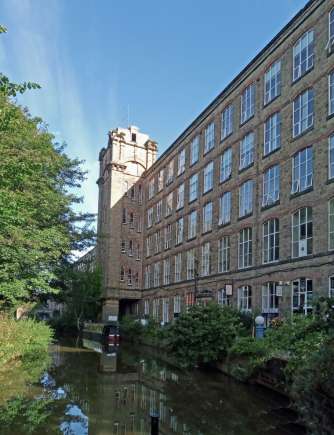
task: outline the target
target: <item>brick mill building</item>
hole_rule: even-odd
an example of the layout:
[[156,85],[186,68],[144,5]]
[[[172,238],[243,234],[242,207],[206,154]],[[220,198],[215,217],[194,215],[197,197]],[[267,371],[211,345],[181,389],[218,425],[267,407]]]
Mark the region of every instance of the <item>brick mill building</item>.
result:
[[213,299],[222,304],[231,304],[244,311],[262,313],[267,318],[296,311],[309,312],[313,298],[334,294],[334,0],[311,0],[188,127],[158,159],[157,144],[135,127],[110,131],[108,146],[100,151],[100,161],[97,258],[102,265],[104,276],[104,321],[129,311],[142,318],[151,316],[166,324],[197,299]]

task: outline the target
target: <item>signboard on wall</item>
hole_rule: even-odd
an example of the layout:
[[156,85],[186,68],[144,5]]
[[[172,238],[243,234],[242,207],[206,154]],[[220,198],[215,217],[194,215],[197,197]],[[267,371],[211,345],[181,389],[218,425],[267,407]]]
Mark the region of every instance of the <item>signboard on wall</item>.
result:
[[109,315],[108,317],[108,321],[113,321],[117,322],[118,318],[118,316],[116,315]]
[[231,284],[227,284],[225,287],[227,297],[228,296],[232,296],[233,292],[233,286]]

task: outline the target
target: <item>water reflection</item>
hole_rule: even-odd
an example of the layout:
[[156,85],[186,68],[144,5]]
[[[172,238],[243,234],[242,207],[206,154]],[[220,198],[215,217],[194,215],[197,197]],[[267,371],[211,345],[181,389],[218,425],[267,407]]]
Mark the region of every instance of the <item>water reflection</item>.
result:
[[[85,345],[94,350],[82,349],[69,345],[55,345],[52,350],[53,363],[47,373],[42,375],[38,392],[34,389],[34,402],[47,403],[42,412],[43,416],[47,415],[30,433],[43,434],[50,433],[83,435],[87,434],[100,435],[146,435],[150,433],[150,413],[158,411],[160,415],[160,434],[205,435],[255,435],[259,434],[278,435],[297,433],[295,429],[289,430],[290,417],[281,412],[284,401],[264,390],[239,384],[220,374],[196,372],[187,374],[162,361],[160,357],[136,347],[104,348],[98,344],[85,342]],[[27,434],[27,425],[23,420],[23,411],[3,433]]]

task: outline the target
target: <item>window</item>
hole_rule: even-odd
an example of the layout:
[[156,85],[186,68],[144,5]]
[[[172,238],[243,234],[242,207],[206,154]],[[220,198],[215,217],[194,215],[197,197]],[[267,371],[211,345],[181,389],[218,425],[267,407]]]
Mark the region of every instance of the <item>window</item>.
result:
[[224,236],[223,238],[219,240],[218,249],[218,272],[225,272],[229,271],[230,267],[230,236]]
[[233,107],[234,106],[230,105],[226,107],[222,113],[221,120],[221,138],[222,140],[228,136],[233,132]]
[[134,226],[134,214],[135,213],[131,212],[129,214],[129,224],[130,228],[132,228],[133,230]]
[[159,320],[160,304],[160,300],[158,299],[153,299],[153,317],[155,320]]
[[313,89],[308,89],[296,97],[293,103],[293,137],[297,136],[313,126],[314,118],[314,93]]
[[155,191],[154,193],[155,188],[154,190],[155,185],[154,181],[155,181],[153,177],[149,182],[148,191],[148,198],[149,200],[153,198]]
[[124,208],[123,207],[122,214],[122,223],[125,224],[127,223],[127,210]]
[[329,13],[329,40],[332,40],[334,37],[334,7]]
[[171,276],[170,273],[170,258],[165,258],[163,261],[163,283],[164,285],[168,285],[170,284],[170,280]]
[[178,187],[177,192],[176,198],[177,198],[176,210],[178,210],[184,206],[184,183],[183,183]]
[[269,314],[278,313],[279,303],[279,298],[277,295],[276,286],[277,288],[277,283],[273,282],[266,282],[262,287],[262,313],[265,314]]
[[141,216],[138,216],[137,219],[137,231],[138,233],[142,232],[142,220]]
[[220,168],[220,182],[223,182],[227,180],[231,176],[232,170],[232,150],[233,149],[229,148],[224,151],[224,152],[221,157]]
[[211,162],[207,164],[204,169],[204,180],[203,193],[205,193],[212,189],[213,187],[213,162]]
[[178,173],[176,174],[181,175],[185,170],[185,149],[183,149],[178,155]]
[[169,224],[165,227],[165,249],[169,249],[171,248],[172,236],[172,226],[173,225]]
[[271,116],[265,121],[264,128],[264,155],[266,155],[281,147],[281,117],[279,111]]
[[172,214],[173,206],[173,192],[170,192],[167,196],[165,206],[166,204],[165,213],[165,217],[167,217],[171,215]]
[[163,188],[164,171],[164,169],[161,169],[158,174],[158,192],[160,192]]
[[141,204],[142,204],[143,194],[142,186],[140,184],[138,187],[138,203]]
[[190,145],[190,166],[194,164],[198,161],[199,157],[199,136],[195,136],[192,141]]
[[189,203],[197,199],[198,193],[198,174],[194,174],[194,175],[190,177],[189,182]]
[[252,305],[252,291],[251,286],[243,286],[238,288],[238,309],[243,312],[247,312],[251,311]]
[[168,185],[173,181],[174,177],[174,160],[172,160],[168,163],[167,168],[166,185]]
[[140,245],[141,244],[137,243],[136,248],[136,259],[139,260],[140,260],[140,253],[141,253],[140,249]]
[[167,298],[163,298],[162,301],[162,308],[163,309],[162,316],[163,314],[162,320],[163,324],[165,324],[169,323],[169,299]]
[[147,317],[149,316],[149,310],[150,312],[149,308],[150,308],[149,300],[144,300],[144,316]]
[[275,98],[281,94],[281,62],[282,61],[278,60],[270,66],[270,68],[266,71],[264,81],[264,104],[267,104]]
[[222,288],[218,290],[217,295],[217,300],[218,304],[223,305],[230,305],[230,297],[231,296],[227,295],[226,288]]
[[182,253],[178,253],[178,254],[174,256],[175,262],[175,277],[174,281],[176,282],[180,282],[181,280],[182,259]]
[[204,133],[205,138],[204,143],[204,154],[205,154],[209,151],[214,148],[214,143],[215,139],[214,134],[215,136],[215,127],[214,122],[211,122],[205,129],[205,135]]
[[334,71],[330,73],[328,77],[328,114],[330,115],[334,114]]
[[334,276],[330,276],[332,277],[329,277],[329,296],[330,298],[334,298]]
[[181,312],[181,296],[179,295],[175,296],[174,296],[173,300],[174,310],[174,318],[178,317]]
[[241,123],[245,122],[254,115],[255,107],[255,85],[254,83],[250,85],[243,91],[241,98]]
[[314,31],[310,30],[304,34],[296,43],[293,48],[293,80],[295,81],[303,75],[313,67],[314,63]]
[[313,152],[312,147],[308,147],[299,152],[293,157],[292,164],[292,185],[291,194],[304,191],[313,186]]
[[121,266],[120,273],[120,281],[124,282],[122,281],[124,281],[125,273],[124,268],[125,267]]
[[202,266],[201,270],[201,274],[202,276],[206,276],[210,275],[211,271],[210,256],[211,258],[210,246],[210,242],[206,242],[202,247],[202,251],[201,266]]
[[126,251],[126,242],[125,240],[121,240],[121,253],[125,253]]
[[252,228],[243,228],[239,233],[239,252],[238,265],[240,269],[250,267],[252,266]]
[[147,227],[150,228],[153,224],[153,217],[154,211],[153,207],[152,207],[147,210]]
[[156,223],[159,223],[161,221],[162,209],[162,200],[160,200],[156,205]]
[[270,219],[263,224],[263,263],[265,264],[273,262],[279,260],[279,220],[276,218]]
[[175,244],[177,245],[181,243],[182,243],[183,239],[183,217],[182,217],[176,221],[176,235]]
[[248,180],[241,185],[239,189],[239,217],[243,217],[252,213],[253,207],[253,180]]
[[329,250],[334,250],[334,198],[330,200],[328,204],[328,223],[329,241]]
[[240,159],[239,168],[240,170],[245,168],[252,164],[254,160],[254,134],[255,133],[251,132],[246,135],[245,136],[240,143]]
[[298,312],[306,314],[312,310],[313,285],[313,284],[311,279],[301,278],[294,281],[292,285],[292,309],[294,312]]
[[130,190],[130,196],[131,200],[134,200],[135,198],[135,188],[133,185]]
[[276,203],[279,199],[280,193],[280,165],[275,165],[266,170],[263,175],[263,190],[262,207],[266,207]]
[[197,229],[197,211],[195,210],[188,215],[188,238],[189,240],[196,237]]
[[130,269],[128,269],[128,286],[132,286],[132,270]]
[[301,257],[312,254],[312,238],[313,234],[312,215],[312,207],[306,207],[298,210],[292,217],[292,257],[294,258]]
[[329,139],[328,161],[329,175],[329,179],[333,179],[334,177],[334,135],[331,135]]
[[158,287],[160,284],[160,264],[159,262],[154,264],[154,274],[153,278],[154,282],[154,287]]
[[195,249],[192,249],[187,252],[187,280],[194,279],[195,275]]
[[136,142],[137,137],[136,133],[131,133],[131,140],[132,142]]
[[224,225],[230,223],[231,219],[231,192],[226,192],[220,197],[219,202],[219,217],[218,224],[220,225]]
[[133,256],[133,241],[131,240],[129,240],[129,245],[128,254],[129,256]]
[[146,266],[144,274],[144,284],[146,289],[150,288],[151,282],[151,266],[149,265],[147,266]]
[[161,230],[158,230],[155,234],[155,254],[158,254],[161,250]]
[[208,202],[203,208],[203,231],[204,233],[209,231],[212,230],[212,202]]
[[188,310],[189,306],[190,306],[194,305],[195,301],[195,296],[193,292],[188,292],[186,295],[185,299],[185,303]]

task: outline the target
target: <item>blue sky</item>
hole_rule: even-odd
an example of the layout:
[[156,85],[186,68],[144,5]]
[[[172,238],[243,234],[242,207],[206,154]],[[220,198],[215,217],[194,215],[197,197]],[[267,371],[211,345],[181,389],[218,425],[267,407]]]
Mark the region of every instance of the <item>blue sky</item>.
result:
[[306,4],[306,0],[171,0],[165,1],[139,0],[0,0],[0,23],[8,27],[8,33],[0,38],[0,69],[16,81],[32,80],[41,84],[43,90],[26,93],[19,101],[29,107],[33,115],[42,116],[59,141],[67,141],[69,155],[86,160],[85,167],[90,173],[83,187],[84,203],[83,210],[93,212],[97,211],[97,188],[95,183],[98,171],[98,153],[101,147],[106,145],[108,130],[118,126],[128,126],[128,120],[159,142],[159,152],[163,151],[281,28]]

